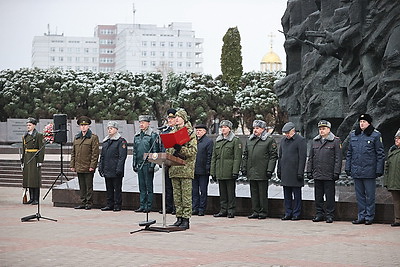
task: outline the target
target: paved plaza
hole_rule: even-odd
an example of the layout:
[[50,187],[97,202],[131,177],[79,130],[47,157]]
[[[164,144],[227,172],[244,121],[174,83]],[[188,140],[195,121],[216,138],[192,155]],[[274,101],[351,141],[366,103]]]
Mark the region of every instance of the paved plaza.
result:
[[[400,266],[400,228],[394,228],[387,224],[353,225],[349,222],[315,223],[308,220],[294,221],[281,221],[280,219],[250,220],[246,217],[224,218],[214,218],[209,215],[202,217],[192,216],[190,229],[186,231],[168,233],[143,231],[132,234],[130,232],[142,228],[137,224],[146,219],[145,214],[126,210],[119,212],[103,212],[98,209],[87,210],[75,210],[71,208],[52,207],[51,194],[42,202],[40,213],[43,217],[57,219],[57,222],[41,219],[21,223],[20,218],[37,213],[37,206],[21,204],[22,188],[0,187],[0,210],[1,214],[0,229],[0,266],[164,266],[350,266]],[[156,226],[161,226],[163,216],[156,212],[151,212],[148,218],[157,220]],[[167,224],[173,223],[175,219],[172,215],[167,215]],[[42,188],[42,196],[47,191]]]

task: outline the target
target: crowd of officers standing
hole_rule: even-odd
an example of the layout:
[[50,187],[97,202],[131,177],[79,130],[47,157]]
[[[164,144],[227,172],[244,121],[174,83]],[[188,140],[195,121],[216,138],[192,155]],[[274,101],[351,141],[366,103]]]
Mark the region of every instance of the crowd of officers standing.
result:
[[[189,220],[192,215],[204,216],[207,204],[207,193],[209,178],[218,183],[219,190],[220,210],[212,216],[234,218],[236,203],[236,181],[241,173],[250,182],[251,212],[248,219],[266,219],[268,215],[268,181],[275,172],[283,187],[285,213],[281,220],[301,220],[302,190],[305,174],[315,182],[315,216],[311,221],[331,223],[334,221],[335,204],[335,181],[339,179],[342,167],[342,151],[341,140],[331,132],[331,122],[322,119],[317,125],[319,133],[312,141],[307,160],[307,146],[305,138],[298,133],[294,123],[288,122],[282,128],[283,137],[280,142],[279,148],[264,120],[253,120],[253,131],[244,144],[233,132],[233,123],[228,120],[221,121],[219,133],[214,143],[207,135],[207,126],[199,123],[193,127],[185,110],[172,108],[167,111],[167,123],[163,128],[161,133],[173,133],[186,126],[190,140],[183,144],[176,144],[171,148],[165,149],[160,141],[159,134],[150,127],[150,116],[145,115],[139,116],[140,130],[135,134],[133,142],[133,169],[138,175],[140,205],[134,212],[148,212],[152,210],[154,173],[158,170],[159,166],[144,159],[144,153],[167,152],[186,161],[184,166],[172,166],[164,168],[166,189],[166,213],[175,214],[177,219],[173,226],[189,229]],[[360,114],[356,128],[350,133],[345,168],[346,174],[354,179],[358,211],[357,218],[351,223],[369,225],[373,223],[375,212],[375,198],[376,178],[385,175],[384,184],[393,196],[395,218],[391,226],[400,226],[400,128],[395,137],[395,144],[390,148],[386,164],[381,135],[372,125],[372,117],[367,114]],[[120,211],[122,206],[122,182],[127,154],[127,142],[118,131],[118,123],[111,120],[107,126],[107,135],[103,140],[99,163],[99,138],[90,129],[91,119],[83,115],[77,120],[80,130],[73,140],[70,169],[78,174],[81,203],[75,209],[91,209],[93,202],[93,177],[98,164],[99,175],[104,177],[107,191],[107,204],[101,211]],[[29,189],[30,200],[23,204],[38,204],[41,179],[41,167],[44,157],[43,135],[35,129],[37,121],[30,117],[27,122],[27,131],[23,138],[23,152],[21,161],[23,172],[23,187]]]

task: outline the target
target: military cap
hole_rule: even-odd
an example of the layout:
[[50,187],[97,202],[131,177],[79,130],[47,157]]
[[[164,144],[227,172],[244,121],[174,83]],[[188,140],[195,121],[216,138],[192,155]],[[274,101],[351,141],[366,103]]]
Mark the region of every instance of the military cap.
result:
[[322,120],[318,122],[318,128],[321,127],[326,127],[331,128],[331,123],[329,121],[325,120]]
[[89,119],[87,116],[82,116],[78,118],[77,123],[79,125],[90,125],[91,123],[90,117]]
[[35,118],[31,117],[29,117],[26,122],[26,123],[30,123],[36,125],[37,125],[37,120]]
[[267,126],[266,122],[262,120],[254,120],[253,123],[253,127],[255,127],[266,128]]
[[138,119],[140,123],[140,121],[145,121],[150,122],[151,120],[151,116],[147,115],[140,115]]
[[176,115],[177,110],[173,108],[171,108],[167,110],[167,117],[175,117]]
[[109,121],[107,125],[107,129],[108,127],[112,127],[118,129],[119,127],[118,128],[118,123],[115,121]]
[[289,122],[287,123],[283,126],[282,131],[284,133],[288,132],[293,129],[295,128],[295,126],[293,122]]
[[195,128],[198,129],[203,129],[208,130],[207,126],[204,124],[196,124]]
[[175,115],[178,117],[180,117],[186,122],[188,121],[188,117],[187,113],[184,109],[181,109],[177,110],[177,111]]
[[220,123],[220,127],[225,126],[230,127],[228,128],[232,129],[233,125],[231,121],[227,120],[222,120]]
[[359,122],[360,120],[364,120],[366,121],[370,124],[371,124],[373,119],[372,118],[369,114],[360,114],[359,118]]

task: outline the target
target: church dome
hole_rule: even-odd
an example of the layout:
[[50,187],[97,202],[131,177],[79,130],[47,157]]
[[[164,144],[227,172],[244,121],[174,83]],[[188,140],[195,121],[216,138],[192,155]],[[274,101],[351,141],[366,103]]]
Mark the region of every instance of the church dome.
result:
[[276,63],[280,63],[280,64],[282,63],[279,56],[271,50],[271,51],[264,55],[264,56],[261,61],[261,64],[266,63],[264,64]]

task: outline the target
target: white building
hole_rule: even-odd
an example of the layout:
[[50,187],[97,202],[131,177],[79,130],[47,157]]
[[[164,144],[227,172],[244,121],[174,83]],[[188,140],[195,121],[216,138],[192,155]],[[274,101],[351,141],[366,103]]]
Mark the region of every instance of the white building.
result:
[[199,73],[203,72],[203,38],[196,38],[191,23],[178,23],[174,22],[166,27],[160,27],[148,24],[131,24],[99,25],[95,27],[94,37],[75,38],[49,34],[34,37],[32,52],[32,67],[45,68],[57,67],[63,69],[88,70],[106,72],[122,71],[139,72],[171,71],[176,72],[192,72]]
[[57,68],[65,70],[88,71],[98,71],[99,45],[98,37],[68,37],[61,35],[51,34],[47,34],[43,36],[35,36],[32,45],[32,67],[43,68],[41,69],[53,68]]

